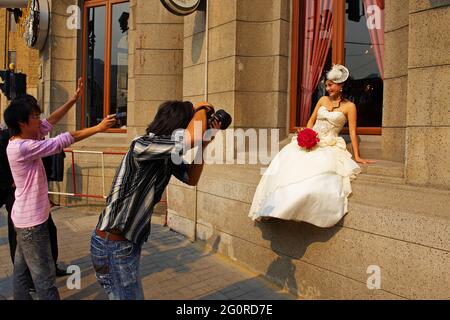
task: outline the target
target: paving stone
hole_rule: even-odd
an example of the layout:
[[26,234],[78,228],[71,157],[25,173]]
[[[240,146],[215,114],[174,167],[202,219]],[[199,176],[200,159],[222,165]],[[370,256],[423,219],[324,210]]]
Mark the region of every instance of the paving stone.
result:
[[[198,299],[204,300],[255,299],[296,299],[292,295],[279,291],[274,285],[262,279],[257,275],[243,270],[231,261],[226,261],[215,253],[207,253],[200,243],[193,243],[181,235],[162,225],[164,216],[153,215],[152,220],[152,232],[149,241],[143,246],[141,261],[141,273],[145,299],[164,300],[179,299],[183,300]],[[53,218],[58,229],[60,267],[75,265],[80,266],[82,286],[81,290],[69,290],[66,285],[67,277],[57,279],[57,286],[62,299],[75,300],[102,300],[107,299],[106,294],[97,282],[92,268],[90,256],[90,238],[98,217],[88,212],[82,212],[77,208],[59,207]],[[9,256],[9,247],[7,242],[6,211],[1,208],[0,213],[0,299],[12,299],[12,272],[13,268]]]

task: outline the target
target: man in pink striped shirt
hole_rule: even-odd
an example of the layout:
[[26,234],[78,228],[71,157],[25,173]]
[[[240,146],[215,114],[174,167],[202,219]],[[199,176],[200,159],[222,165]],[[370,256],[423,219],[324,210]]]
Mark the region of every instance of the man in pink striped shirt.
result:
[[63,148],[99,132],[104,131],[113,126],[116,120],[113,116],[109,116],[96,126],[72,132],[66,132],[46,140],[42,140],[52,129],[55,124],[68,112],[82,94],[82,82],[79,80],[79,85],[74,97],[50,115],[48,119],[40,120],[41,110],[35,98],[29,95],[17,98],[12,101],[4,113],[4,118],[12,136],[7,148],[8,159],[16,187],[14,204],[11,217],[17,233],[17,246],[14,264],[13,284],[14,288],[14,299],[21,300],[31,299],[29,292],[30,284],[26,274],[26,268],[30,270],[38,298],[42,300],[59,299],[59,294],[55,286],[55,266],[52,258],[47,224],[50,206],[48,196],[48,190],[47,179],[41,158],[50,155],[61,152]]

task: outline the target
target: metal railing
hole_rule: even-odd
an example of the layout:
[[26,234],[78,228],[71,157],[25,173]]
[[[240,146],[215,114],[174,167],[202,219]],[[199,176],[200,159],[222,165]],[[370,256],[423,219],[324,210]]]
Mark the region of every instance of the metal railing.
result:
[[[104,155],[124,155],[127,153],[123,152],[97,151],[83,150],[68,149],[64,149],[64,152],[71,153],[72,173],[72,181],[73,193],[64,192],[60,192],[50,191],[47,193],[54,195],[59,195],[75,197],[80,197],[100,199],[105,199],[107,198],[105,190],[105,166]],[[77,193],[76,175],[75,168],[75,154],[96,154],[101,155],[101,161],[102,183],[102,195],[89,194]],[[167,209],[165,215],[165,220],[164,225],[167,226]],[[163,203],[167,204],[167,200],[162,200],[158,203]]]

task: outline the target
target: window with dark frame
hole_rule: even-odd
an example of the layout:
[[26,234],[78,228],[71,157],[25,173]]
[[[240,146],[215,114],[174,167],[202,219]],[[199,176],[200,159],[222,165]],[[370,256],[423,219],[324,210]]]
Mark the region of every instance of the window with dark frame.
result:
[[[351,77],[348,82],[348,97],[356,104],[358,111],[358,134],[381,134],[383,93],[384,17],[384,0],[309,0],[305,1],[293,0],[293,13],[291,83],[291,99],[290,132],[294,131],[300,127],[305,126],[319,98],[326,94],[324,87],[325,72],[335,63],[344,64],[350,69]],[[310,68],[305,67],[305,62],[309,62]]]
[[128,44],[129,2],[122,0],[86,0],[84,5],[83,26],[83,75],[85,90],[82,102],[83,127],[88,127],[98,124],[106,115],[121,113],[122,117],[118,118],[117,124],[108,132],[125,132],[127,124],[127,114],[128,82]]

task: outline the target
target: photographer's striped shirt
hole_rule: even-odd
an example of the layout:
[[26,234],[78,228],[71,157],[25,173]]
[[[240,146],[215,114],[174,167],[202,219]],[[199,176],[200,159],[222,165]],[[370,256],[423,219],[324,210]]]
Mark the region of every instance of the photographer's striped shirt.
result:
[[133,140],[129,149],[116,172],[106,206],[100,216],[97,228],[103,231],[111,231],[115,233],[119,233],[134,243],[141,244],[147,240],[150,233],[150,222],[154,206],[159,202],[166,187],[172,175],[184,182],[189,181],[188,171],[189,165],[182,161],[184,130],[180,134],[171,136],[156,136],[152,133],[137,138]]

